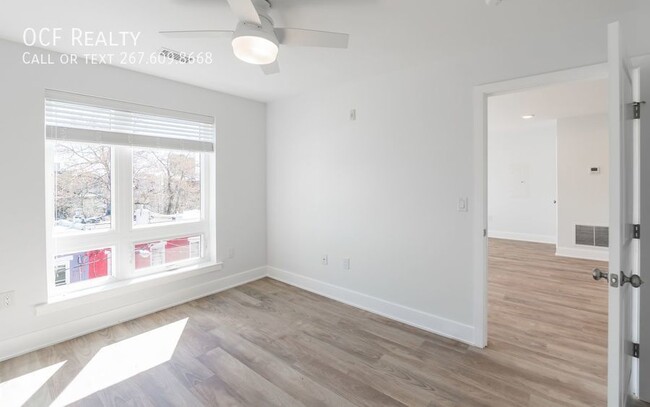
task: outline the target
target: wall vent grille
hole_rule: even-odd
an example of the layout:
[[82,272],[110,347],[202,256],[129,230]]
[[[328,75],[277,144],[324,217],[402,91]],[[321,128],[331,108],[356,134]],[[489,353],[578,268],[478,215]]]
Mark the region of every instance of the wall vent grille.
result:
[[596,226],[595,229],[595,246],[600,247],[609,247],[609,228],[607,227],[602,227]]
[[187,64],[191,63],[195,60],[187,54],[183,52],[181,52],[166,48],[161,48],[159,51],[159,55],[164,57],[175,61],[179,63]]
[[609,228],[600,226],[576,225],[575,228],[575,244],[579,245],[601,247],[609,247]]

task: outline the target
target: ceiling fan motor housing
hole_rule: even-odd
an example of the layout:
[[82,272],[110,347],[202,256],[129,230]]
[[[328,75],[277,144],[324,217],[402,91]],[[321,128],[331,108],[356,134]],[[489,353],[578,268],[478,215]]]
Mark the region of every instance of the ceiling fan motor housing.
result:
[[279,49],[279,41],[274,31],[273,22],[267,15],[260,14],[261,26],[254,23],[246,22],[239,22],[233,36],[232,44],[235,55],[240,59],[246,62],[259,65],[264,65],[272,63],[276,60]]

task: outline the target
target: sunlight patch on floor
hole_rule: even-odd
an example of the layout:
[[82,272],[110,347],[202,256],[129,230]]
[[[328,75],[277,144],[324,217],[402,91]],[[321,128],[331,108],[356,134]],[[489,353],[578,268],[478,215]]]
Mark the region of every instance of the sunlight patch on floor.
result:
[[68,361],[64,361],[59,363],[37,370],[4,382],[0,383],[0,405],[4,407],[16,407],[23,406],[50,378]]
[[111,386],[170,360],[174,352],[186,325],[188,318],[175,322],[102,348],[65,389],[54,402],[51,407],[68,405],[84,398],[96,392]]

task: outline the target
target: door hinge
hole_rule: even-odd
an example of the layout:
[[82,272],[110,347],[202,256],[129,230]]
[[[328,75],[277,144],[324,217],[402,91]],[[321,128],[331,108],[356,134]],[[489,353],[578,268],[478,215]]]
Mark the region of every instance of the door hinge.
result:
[[633,118],[636,119],[640,119],[641,117],[641,102],[633,102]]
[[634,224],[633,227],[633,238],[636,239],[640,239],[641,235],[641,225],[639,224]]
[[638,358],[639,358],[640,350],[640,344],[638,343],[633,343],[632,354],[633,357]]

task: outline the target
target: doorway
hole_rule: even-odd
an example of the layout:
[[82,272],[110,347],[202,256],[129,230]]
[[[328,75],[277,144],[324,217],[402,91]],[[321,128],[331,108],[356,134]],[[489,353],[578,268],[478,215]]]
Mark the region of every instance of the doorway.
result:
[[[474,316],[475,328],[475,344],[480,347],[488,346],[488,222],[488,105],[490,97],[510,94],[538,88],[583,81],[600,80],[607,78],[610,73],[614,79],[620,77],[617,67],[619,55],[615,52],[610,55],[610,64],[602,64],[556,72],[475,87],[474,103],[475,119],[475,142],[474,159],[477,164],[474,169],[476,182],[474,191],[477,198],[477,214],[474,219],[476,229],[483,231],[474,235],[476,249],[475,254],[477,260],[474,279],[474,294],[476,299]],[[631,326],[634,331],[630,334],[625,331],[626,340],[619,342],[615,342],[619,335],[623,337],[624,331],[617,328],[616,321],[620,321],[618,312],[619,308],[618,295],[618,275],[633,275],[638,266],[637,262],[636,268],[629,272],[614,273],[609,282],[609,310],[616,310],[614,321],[608,317],[609,350],[608,375],[608,405],[624,405],[615,400],[619,395],[624,396],[625,391],[616,386],[618,378],[623,376],[616,375],[619,360],[631,361],[632,372],[630,377],[627,366],[619,368],[622,374],[627,370],[627,377],[632,380],[629,394],[639,395],[639,364],[642,370],[649,365],[631,351],[633,343],[629,340],[638,343],[643,335],[639,335],[638,322],[640,309],[636,308],[636,317],[632,314],[632,320],[637,320],[636,329],[633,321]],[[609,108],[608,119],[610,123],[610,149],[612,145],[620,149],[620,143],[638,139],[638,132],[633,136],[628,133],[628,129],[619,131],[619,126],[623,123],[629,127],[633,121],[636,130],[640,127],[638,117],[632,117],[628,113],[633,105],[639,105],[638,99],[639,95],[635,93],[633,101],[629,100],[626,93],[625,99],[618,97],[619,85],[615,80],[609,80]],[[622,224],[617,217],[612,225],[612,230],[616,231],[615,238],[612,242],[612,255],[620,250],[620,242],[618,233],[624,233],[626,239],[632,238],[632,225],[621,229],[631,218]],[[610,223],[613,217],[619,216],[618,186],[609,204],[616,203],[610,209]],[[617,179],[622,170],[620,158],[617,154],[610,156],[612,166],[611,171],[616,171]],[[641,181],[640,186],[642,201],[650,189],[647,181]],[[646,66],[647,59],[642,61],[636,57],[634,66]],[[650,91],[649,81],[641,89],[641,96]],[[610,35],[618,29],[617,23],[609,26]],[[641,142],[641,155],[650,144]],[[647,247],[648,240],[641,239],[641,247]],[[634,183],[639,183],[638,167],[636,171]],[[650,324],[644,324],[642,316],[641,331],[647,328]],[[638,290],[633,292],[637,298],[631,302],[638,304]],[[631,155],[622,162],[628,161],[627,165],[631,165]],[[643,403],[636,399],[632,395],[632,400],[636,403]],[[610,48],[617,42],[610,39]],[[641,373],[641,382],[644,383],[644,375]],[[641,129],[647,130],[646,126],[640,125]],[[635,158],[636,166],[638,166],[639,159]],[[618,357],[617,355],[620,349],[623,353]],[[535,275],[531,275],[529,279],[534,280]],[[641,217],[645,214],[642,206]],[[646,173],[641,165],[641,173]],[[634,218],[638,223],[638,214]],[[612,364],[612,360],[616,360],[616,364]],[[650,315],[642,312],[641,315]],[[626,169],[626,173],[632,172]],[[616,249],[614,244],[619,245]],[[639,196],[636,191],[634,195]]]
[[642,333],[648,326],[645,312],[640,306],[639,296],[644,297],[642,280],[644,263],[639,255],[647,245],[648,240],[641,238],[640,228],[641,219],[650,218],[650,206],[641,205],[650,187],[650,179],[641,175],[647,173],[640,164],[643,151],[648,151],[641,137],[644,102],[641,98],[650,88],[640,81],[645,63],[639,63],[644,57],[630,59],[627,55],[625,38],[619,22],[608,24],[608,63],[475,87],[474,101],[475,149],[475,193],[479,210],[474,219],[476,229],[483,233],[474,235],[476,263],[474,279],[475,310],[475,345],[482,347],[488,346],[488,236],[487,173],[488,99],[490,97],[542,86],[608,76],[608,110],[610,161],[610,194],[609,273],[595,270],[593,276],[606,280],[608,287],[608,356],[607,405],[615,407],[641,403],[638,397],[645,398],[639,388],[639,383],[647,383],[650,377],[643,375],[644,367],[649,366],[639,352],[645,339]]
[[[580,135],[567,137],[567,133],[582,133],[585,138],[593,131],[568,131],[573,127],[586,127],[588,122],[604,124],[602,139],[607,146],[607,64],[602,64],[476,87],[475,111],[483,113],[476,116],[475,161],[480,164],[476,167],[476,194],[482,204],[476,221],[484,236],[477,236],[477,259],[475,295],[478,299],[475,312],[476,342],[479,346],[506,348],[517,358],[543,369],[560,369],[575,378],[585,378],[572,384],[576,392],[572,397],[585,397],[594,404],[603,404],[607,396],[607,286],[591,280],[592,268],[606,269],[607,249],[597,234],[607,228],[607,220],[589,218],[566,191],[575,192],[576,185],[607,179],[607,162],[587,153]],[[569,102],[582,94],[587,103]],[[606,181],[602,198],[607,205],[608,190]],[[578,110],[562,112],[560,108],[569,105]],[[600,95],[599,108],[589,107]],[[566,186],[566,179],[574,183],[573,189]],[[580,295],[575,295],[576,285],[581,285]],[[564,316],[569,310],[575,314],[570,318]],[[575,168],[585,166],[589,162],[578,175]],[[565,206],[560,209],[561,198],[565,198]],[[497,179],[490,179],[490,174],[497,174]]]
[[[585,81],[594,81],[607,79],[608,74],[607,63],[561,71],[479,86],[475,88],[474,102],[475,120],[474,160],[477,164],[475,168],[475,195],[477,199],[477,214],[474,219],[476,228],[484,232],[474,235],[476,251],[475,256],[477,260],[474,279],[474,295],[476,299],[474,312],[475,344],[480,347],[485,347],[488,343],[488,288],[488,248],[487,244],[488,206],[488,104],[489,98],[557,85]],[[531,112],[520,114],[524,116]]]
[[[609,224],[609,182],[608,83],[606,78],[591,78],[536,87],[488,97],[487,174],[488,229],[488,345],[517,356],[521,361],[533,364],[540,369],[555,369],[559,375],[568,375],[572,381],[570,390],[558,386],[558,391],[590,405],[603,405],[607,398],[607,285],[592,279],[592,269],[607,272]],[[548,395],[548,403],[561,402]]]

